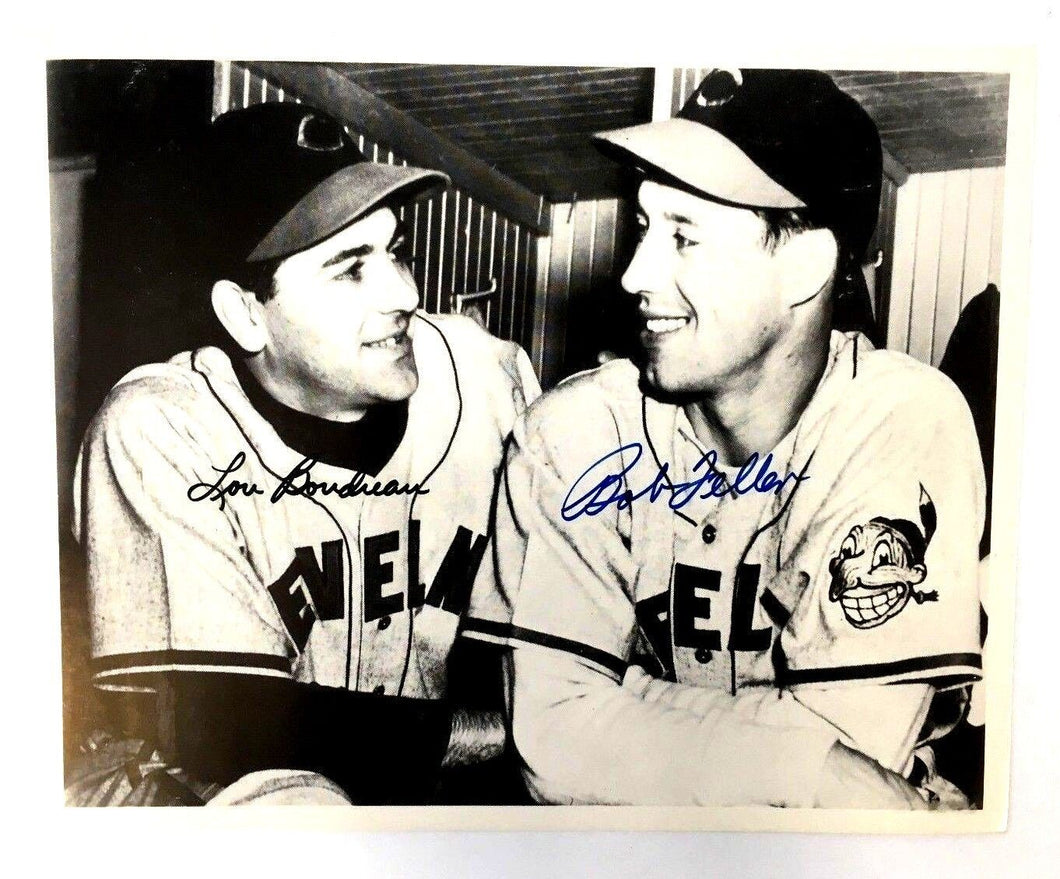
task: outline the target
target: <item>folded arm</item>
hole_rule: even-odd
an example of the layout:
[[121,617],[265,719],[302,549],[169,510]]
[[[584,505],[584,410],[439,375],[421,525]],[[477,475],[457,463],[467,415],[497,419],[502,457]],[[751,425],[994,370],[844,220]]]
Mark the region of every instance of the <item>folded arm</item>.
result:
[[[622,675],[637,629],[631,592],[636,573],[616,523],[603,515],[567,523],[559,517],[565,481],[555,461],[582,460],[594,450],[543,458],[518,429],[496,513],[495,558],[500,577],[496,593],[478,589],[470,624],[515,646],[509,661],[509,698],[513,736],[532,792],[539,801],[574,803],[759,805],[905,808],[923,805],[911,787],[873,761],[839,743],[843,732],[788,696],[778,708],[764,708],[767,696],[731,697],[725,692],[694,688],[694,706],[662,697],[660,691],[622,686]],[[839,791],[841,778],[858,779]]]

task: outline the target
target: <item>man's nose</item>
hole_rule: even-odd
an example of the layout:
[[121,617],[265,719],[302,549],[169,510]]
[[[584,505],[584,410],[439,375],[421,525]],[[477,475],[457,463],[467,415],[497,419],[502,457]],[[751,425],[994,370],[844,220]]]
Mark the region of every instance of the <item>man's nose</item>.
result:
[[638,244],[631,261],[621,279],[621,285],[626,292],[636,295],[658,292],[665,282],[665,264],[656,245],[650,235],[646,235]]
[[419,296],[417,287],[410,268],[402,262],[389,262],[384,270],[384,276],[380,299],[380,311],[400,311],[411,312],[416,310],[419,305]]

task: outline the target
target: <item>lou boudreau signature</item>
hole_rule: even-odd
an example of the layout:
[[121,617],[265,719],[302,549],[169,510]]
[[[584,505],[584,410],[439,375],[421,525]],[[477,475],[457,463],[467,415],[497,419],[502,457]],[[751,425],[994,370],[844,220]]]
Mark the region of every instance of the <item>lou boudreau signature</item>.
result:
[[665,496],[671,509],[679,510],[693,500],[729,495],[735,497],[752,492],[780,494],[789,482],[796,485],[810,477],[804,473],[788,473],[782,476],[773,470],[772,452],[762,457],[754,452],[741,467],[730,483],[728,477],[717,469],[717,451],[707,451],[691,470],[695,478],[687,482],[674,482],[669,477],[669,464],[661,463],[650,483],[637,492],[628,487],[628,476],[643,456],[642,443],[632,442],[610,452],[591,465],[576,479],[566,495],[561,511],[564,520],[572,521],[584,515],[594,517],[613,505],[618,509],[624,509],[643,497],[653,503]]
[[[308,497],[334,495],[340,498],[355,497],[361,495],[371,497],[388,497],[398,495],[417,495],[428,494],[430,490],[419,483],[410,484],[389,480],[385,483],[371,480],[362,472],[353,472],[349,481],[339,484],[334,482],[316,481],[311,478],[312,468],[318,461],[308,457],[302,459],[295,467],[279,480],[269,499],[274,505],[287,495]],[[212,482],[201,482],[191,485],[187,492],[188,499],[194,502],[208,501],[217,502],[221,510],[225,508],[227,498],[242,496],[247,497],[266,494],[256,483],[242,481],[230,477],[242,467],[246,459],[244,452],[239,451],[225,468],[211,467],[220,475]]]

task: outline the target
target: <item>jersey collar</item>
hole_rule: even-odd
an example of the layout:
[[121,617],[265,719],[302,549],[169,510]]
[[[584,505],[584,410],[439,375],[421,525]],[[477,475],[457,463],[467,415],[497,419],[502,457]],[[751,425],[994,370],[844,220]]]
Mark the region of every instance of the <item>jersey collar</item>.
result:
[[339,422],[321,418],[287,407],[267,393],[240,358],[230,358],[235,377],[247,398],[261,417],[271,425],[285,445],[302,455],[330,465],[376,476],[393,456],[404,437],[408,421],[408,401],[373,405],[360,420],[353,422]]

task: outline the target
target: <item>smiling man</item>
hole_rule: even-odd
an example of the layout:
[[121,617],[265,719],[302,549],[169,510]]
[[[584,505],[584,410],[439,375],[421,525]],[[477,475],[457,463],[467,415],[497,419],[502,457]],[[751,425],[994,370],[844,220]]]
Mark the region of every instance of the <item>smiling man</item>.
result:
[[115,386],[86,434],[76,475],[76,532],[86,554],[96,685],[108,695],[114,727],[94,738],[68,792],[71,803],[323,802],[414,803],[432,799],[440,767],[497,756],[505,743],[501,715],[484,700],[478,711],[449,704],[451,649],[486,547],[491,499],[505,436],[537,386],[522,349],[491,337],[468,319],[423,314],[407,258],[400,206],[448,182],[440,172],[368,163],[336,120],[305,105],[273,103],[225,114],[215,121],[196,153],[195,183],[212,274],[212,308],[229,339],[225,348],[205,347],[133,371]]
[[862,259],[877,221],[882,148],[872,119],[825,75],[814,71],[715,70],[706,78],[676,118],[601,135],[605,148],[642,173],[637,199],[641,238],[621,284],[639,303],[641,356],[573,377],[539,400],[516,425],[497,514],[495,541],[499,585],[476,591],[467,628],[482,638],[511,645],[513,735],[533,794],[544,802],[918,808],[941,789],[958,805],[962,798],[913,757],[916,747],[938,732],[928,718],[934,693],[980,676],[976,552],[983,520],[983,478],[972,420],[958,391],[941,374],[901,354],[874,350],[865,336],[831,329],[836,300],[857,290]]

